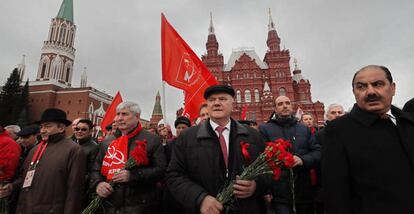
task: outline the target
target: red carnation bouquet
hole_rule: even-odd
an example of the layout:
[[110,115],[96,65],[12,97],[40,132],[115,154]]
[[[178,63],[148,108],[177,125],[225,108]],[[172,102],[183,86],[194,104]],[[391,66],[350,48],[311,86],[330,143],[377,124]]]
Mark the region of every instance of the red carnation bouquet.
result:
[[[127,170],[132,168],[136,166],[143,166],[148,165],[149,161],[147,155],[146,146],[147,148],[147,141],[145,140],[143,141],[136,141],[135,144],[136,144],[135,148],[131,151],[130,156],[131,156],[127,161],[124,167],[120,170]],[[104,198],[97,195],[91,202],[82,212],[82,214],[93,214],[101,205],[104,199]],[[109,183],[113,188],[115,184],[112,180]]]
[[[11,139],[5,139],[9,136],[0,136],[1,140],[0,145],[0,186],[6,185],[11,182],[14,176],[18,166],[21,152],[21,147],[15,142]],[[8,197],[0,198],[0,214],[8,214]],[[1,133],[0,135],[6,135],[6,133]]]
[[[250,162],[251,158],[248,152],[249,144],[245,142],[240,143],[242,153],[246,167],[240,176],[240,180],[253,180],[262,175],[269,174],[273,175],[273,180],[278,180],[280,176],[281,172],[281,168],[292,168],[294,162],[293,155],[287,151],[292,146],[289,142],[282,139],[278,139],[273,142],[267,142],[264,152],[259,155],[251,164]],[[233,189],[234,181],[232,181],[216,196],[217,200],[221,203],[225,205],[231,204],[233,197]]]

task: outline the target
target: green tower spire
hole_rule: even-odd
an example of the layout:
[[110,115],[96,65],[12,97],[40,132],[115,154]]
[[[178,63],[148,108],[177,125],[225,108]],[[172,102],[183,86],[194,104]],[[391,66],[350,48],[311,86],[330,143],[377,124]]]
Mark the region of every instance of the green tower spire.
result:
[[63,0],[59,11],[56,18],[60,18],[70,22],[74,23],[73,14],[73,0]]

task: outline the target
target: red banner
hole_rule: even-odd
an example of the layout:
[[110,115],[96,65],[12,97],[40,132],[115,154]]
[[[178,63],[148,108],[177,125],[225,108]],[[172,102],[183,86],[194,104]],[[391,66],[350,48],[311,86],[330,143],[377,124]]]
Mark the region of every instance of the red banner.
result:
[[109,107],[107,109],[104,117],[101,123],[101,128],[102,132],[106,133],[106,126],[107,126],[112,123],[116,115],[116,107],[122,102],[122,98],[119,91],[118,91],[115,96]]
[[204,102],[203,93],[207,87],[218,84],[216,79],[188,45],[168,22],[162,13],[161,30],[162,56],[162,79],[170,85],[185,91],[185,101],[184,112],[189,118],[194,119],[198,117],[198,110],[200,105]]
[[244,105],[242,109],[241,116],[240,120],[241,119],[242,120],[246,120],[247,116],[246,118],[247,110],[247,105]]

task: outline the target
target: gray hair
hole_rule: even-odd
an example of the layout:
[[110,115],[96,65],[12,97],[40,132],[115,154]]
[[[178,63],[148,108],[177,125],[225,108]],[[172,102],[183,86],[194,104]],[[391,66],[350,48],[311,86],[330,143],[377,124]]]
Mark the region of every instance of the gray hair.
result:
[[137,103],[132,102],[128,101],[125,101],[121,103],[116,107],[116,110],[117,112],[121,110],[126,108],[132,112],[132,113],[137,114],[141,114],[141,109]]
[[343,110],[341,111],[344,111],[344,109],[342,105],[338,104],[330,104],[327,108],[326,112],[325,113],[325,120],[327,120],[328,114],[331,110],[333,108],[339,107]]
[[9,125],[3,128],[6,130],[10,129],[15,133],[17,133],[21,131],[21,130],[20,126],[16,125]]

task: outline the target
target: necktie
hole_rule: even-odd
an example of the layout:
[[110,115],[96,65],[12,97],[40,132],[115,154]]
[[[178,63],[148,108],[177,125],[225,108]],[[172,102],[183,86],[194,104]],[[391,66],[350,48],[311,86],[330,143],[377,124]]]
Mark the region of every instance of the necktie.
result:
[[223,156],[223,158],[227,169],[228,163],[228,159],[227,148],[225,139],[223,135],[223,131],[226,130],[226,127],[224,127],[218,126],[217,128],[216,126],[216,131],[218,131],[219,135],[219,140],[221,149]]

